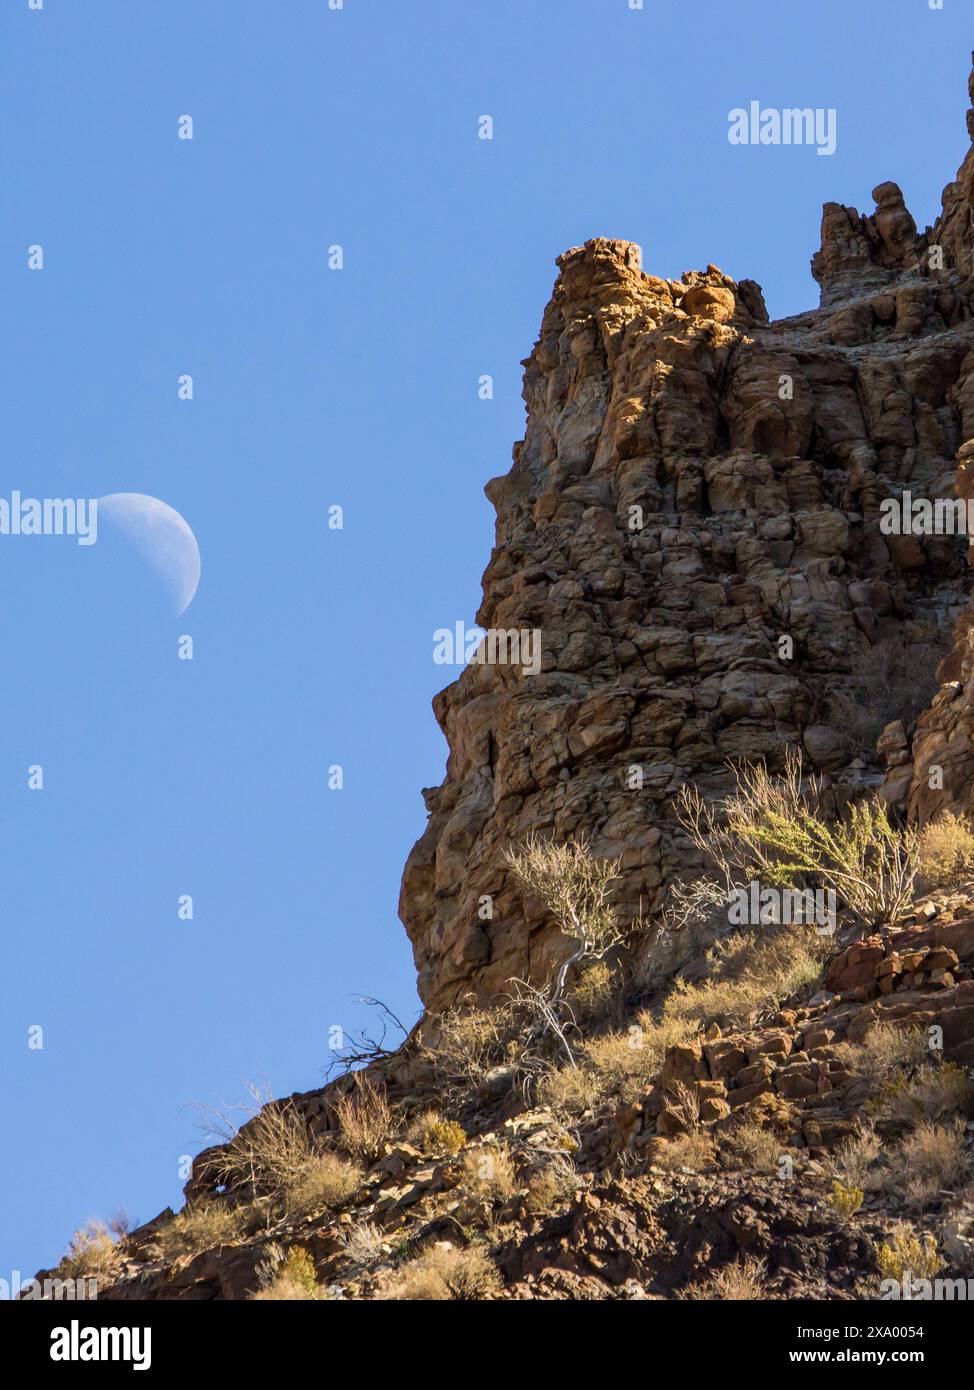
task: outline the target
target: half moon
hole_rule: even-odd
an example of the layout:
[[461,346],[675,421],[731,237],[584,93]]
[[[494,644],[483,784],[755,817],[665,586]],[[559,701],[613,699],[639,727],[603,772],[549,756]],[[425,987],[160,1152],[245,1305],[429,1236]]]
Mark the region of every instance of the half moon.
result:
[[147,561],[163,582],[175,606],[175,617],[183,613],[193,599],[199,583],[201,567],[199,546],[191,529],[182,516],[170,506],[155,497],[138,493],[117,493],[98,498],[97,509],[98,520],[105,519],[118,529],[130,545]]

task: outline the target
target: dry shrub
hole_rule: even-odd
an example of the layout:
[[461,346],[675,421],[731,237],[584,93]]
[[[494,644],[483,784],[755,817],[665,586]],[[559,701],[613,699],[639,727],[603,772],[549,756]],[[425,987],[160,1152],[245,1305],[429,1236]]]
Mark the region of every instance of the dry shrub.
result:
[[577,1175],[574,1164],[567,1155],[554,1155],[551,1160],[532,1174],[528,1181],[525,1194],[525,1200],[528,1211],[536,1216],[549,1214],[565,1201],[573,1198],[577,1185]]
[[569,1117],[579,1116],[598,1107],[604,1097],[606,1090],[604,1079],[594,1068],[583,1064],[577,1067],[564,1067],[551,1070],[543,1079],[540,1086],[541,1098],[558,1114]]
[[156,1239],[167,1263],[239,1240],[251,1231],[255,1223],[255,1209],[248,1204],[236,1204],[222,1199],[200,1199],[186,1205],[172,1221],[159,1228]]
[[883,1151],[882,1141],[871,1126],[859,1120],[854,1131],[837,1146],[832,1157],[832,1174],[849,1186],[868,1191],[879,1191],[887,1185],[888,1173],[876,1166]]
[[575,952],[561,967],[552,988],[552,999],[560,998],[569,962],[599,961],[625,937],[610,903],[611,889],[621,870],[622,859],[608,860],[594,856],[587,841],[578,839],[559,844],[555,840],[533,835],[522,846],[506,853],[506,860],[514,875],[525,889],[540,900],[555,917],[563,933],[575,941]]
[[922,639],[911,642],[899,637],[883,637],[860,653],[850,675],[850,688],[834,698],[832,712],[834,725],[843,731],[852,750],[872,754],[879,735],[887,724],[900,719],[908,728],[930,703],[938,688],[936,673],[946,649],[944,642]]
[[784,1000],[819,981],[827,948],[810,927],[789,927],[762,935],[754,933],[739,934],[717,944],[708,955],[713,976],[695,985],[679,979],[663,1005],[662,1020],[676,1035],[682,1027],[684,1038],[714,1022],[727,1026],[746,1023],[757,1013],[777,1009]]
[[373,1223],[363,1222],[351,1228],[343,1237],[344,1251],[355,1271],[365,1270],[387,1257],[391,1252],[384,1232]]
[[972,1087],[966,1072],[956,1064],[939,1062],[929,1048],[922,1032],[880,1023],[870,1029],[857,1046],[843,1044],[836,1053],[850,1064],[856,1074],[872,1084],[874,1093],[866,1105],[867,1112],[876,1123],[902,1128],[910,1128],[967,1108],[971,1102]]
[[721,1149],[721,1157],[726,1166],[756,1173],[776,1175],[779,1171],[779,1161],[784,1151],[781,1140],[771,1131],[750,1119],[727,1130]]
[[858,1076],[879,1086],[883,1086],[905,1072],[912,1071],[928,1062],[931,1054],[923,1034],[914,1029],[908,1029],[882,1023],[873,1026],[856,1045],[842,1044],[837,1050],[837,1055],[848,1061]]
[[714,1141],[707,1133],[699,1130],[687,1134],[675,1136],[667,1141],[665,1145],[658,1145],[654,1151],[653,1162],[655,1166],[670,1170],[686,1169],[695,1172],[702,1171],[713,1166],[716,1161]]
[[669,1047],[687,1040],[696,1028],[688,1025],[683,1020],[666,1017],[656,1020],[647,1012],[624,1031],[610,1034],[587,1042],[583,1050],[585,1060],[598,1075],[602,1092],[632,1099],[657,1073]]
[[57,1278],[76,1280],[88,1278],[102,1279],[114,1274],[120,1260],[120,1250],[108,1226],[99,1221],[90,1221],[74,1232],[68,1247],[57,1268]]
[[741,1301],[766,1300],[771,1297],[766,1288],[767,1267],[765,1261],[747,1257],[740,1261],[728,1264],[708,1280],[690,1285],[679,1294],[684,1300]]
[[132,1223],[127,1211],[120,1210],[107,1222],[108,1230],[117,1242],[122,1242],[132,1229]]
[[695,931],[711,927],[717,935],[721,922],[727,923],[729,886],[705,875],[689,880],[675,880],[669,885],[660,919],[659,941],[665,942],[689,929]]
[[712,976],[698,984],[677,981],[656,1017],[646,1010],[627,1029],[588,1040],[581,1050],[580,1066],[550,1071],[541,1084],[541,1097],[559,1113],[577,1115],[597,1108],[609,1095],[631,1101],[656,1076],[670,1047],[687,1042],[714,1021],[726,1025],[743,1024],[763,1010],[770,1011],[799,990],[818,983],[827,946],[808,927],[779,928],[765,935],[738,934],[716,945],[708,955]]
[[920,835],[920,872],[930,884],[950,886],[974,875],[974,832],[968,819],[946,810],[935,820],[925,826]]
[[495,1069],[516,1064],[518,1053],[518,1028],[513,1001],[501,1000],[487,1009],[468,1003],[440,1014],[428,1016],[420,1036],[420,1043],[424,1056],[432,1065],[439,1095],[445,1100],[464,1099],[477,1090]]
[[370,1163],[378,1157],[393,1128],[394,1118],[384,1087],[377,1086],[365,1071],[355,1073],[354,1088],[336,1102],[334,1109],[340,1128],[339,1144],[351,1156]]
[[515,992],[514,1006],[521,1020],[520,1040],[527,1054],[540,1054],[540,1059],[560,1052],[574,1065],[574,1052],[566,1031],[577,1022],[564,993],[570,971],[585,970],[603,961],[640,923],[623,928],[610,901],[613,885],[621,872],[622,859],[608,860],[594,856],[584,837],[559,844],[553,839],[533,835],[522,847],[506,852],[506,862],[525,891],[540,900],[557,921],[561,932],[571,941],[571,949],[558,966],[553,978],[538,986],[524,979],[511,980]]
[[[263,1104],[252,1118],[235,1131],[227,1118],[219,1112],[211,1111],[211,1130],[227,1138],[224,1147],[209,1159],[210,1172],[228,1189],[244,1188],[254,1195],[281,1192],[292,1184],[314,1154],[303,1116],[291,1101],[270,1101]],[[261,1095],[251,1087],[256,1101]]]
[[404,1134],[404,1141],[416,1148],[422,1148],[423,1137],[425,1132],[432,1124],[441,1122],[444,1118],[441,1111],[435,1108],[430,1107],[413,1112],[407,1123]]
[[361,1188],[364,1176],[360,1166],[333,1153],[326,1152],[311,1157],[294,1175],[291,1181],[278,1196],[287,1216],[302,1218],[316,1215],[326,1209],[336,1209],[346,1204]]
[[922,1206],[943,1191],[964,1182],[970,1167],[970,1157],[965,1148],[966,1127],[961,1120],[957,1119],[943,1126],[924,1120],[902,1141],[894,1157],[895,1170],[908,1199]]
[[962,1068],[952,1063],[937,1065],[926,1063],[911,1076],[901,1073],[885,1083],[880,1092],[868,1105],[877,1118],[895,1126],[914,1127],[925,1121],[935,1121],[955,1111],[966,1108],[970,1105],[971,1089],[970,1079]]
[[[577,1028],[579,1018],[591,1020],[603,1012],[615,992],[614,976],[604,960],[628,935],[610,903],[612,887],[619,874],[621,861],[595,858],[584,839],[563,843],[533,835],[526,843],[505,853],[507,865],[522,888],[544,904],[571,945],[552,977],[540,983],[514,978],[509,981],[511,995],[483,1009],[472,1002],[426,1020],[420,1043],[434,1070],[439,1094],[447,1102],[466,1099],[489,1081],[521,1086],[525,1098],[556,1058],[565,1058],[573,1068],[577,1063],[568,1033]],[[566,996],[566,983],[572,970],[581,971],[571,999]]]
[[507,1147],[500,1144],[486,1145],[475,1151],[468,1151],[464,1156],[462,1164],[463,1183],[469,1190],[494,1202],[503,1202],[510,1199],[517,1187],[515,1165]]
[[[359,1190],[363,1177],[361,1167],[330,1152],[321,1152],[311,1141],[303,1115],[291,1101],[265,1103],[255,1115],[235,1132],[221,1112],[208,1112],[217,1119],[217,1132],[230,1128],[231,1138],[209,1160],[209,1170],[228,1190],[244,1190],[254,1197],[267,1196],[286,1214],[301,1218],[343,1205]],[[256,1099],[260,1093],[251,1088]]]
[[501,1288],[498,1273],[484,1250],[477,1246],[458,1248],[448,1245],[437,1245],[428,1249],[404,1266],[399,1276],[389,1288],[388,1297],[395,1300],[412,1301],[481,1300],[488,1298]]
[[687,1134],[695,1134],[702,1128],[699,1107],[699,1097],[695,1087],[681,1080],[667,1084],[666,1091],[667,1106],[670,1112],[675,1113]]
[[597,961],[583,971],[571,989],[568,1000],[576,1021],[581,1025],[590,1025],[606,1017],[618,996],[619,982],[617,971],[603,961]]

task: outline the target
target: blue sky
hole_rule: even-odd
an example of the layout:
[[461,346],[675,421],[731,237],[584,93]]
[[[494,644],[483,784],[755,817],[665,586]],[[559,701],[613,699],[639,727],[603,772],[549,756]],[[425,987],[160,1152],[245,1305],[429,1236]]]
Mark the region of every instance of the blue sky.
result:
[[[640,241],[647,270],[672,277],[714,261],[733,276],[759,279],[774,317],[818,303],[808,268],[825,199],[871,208],[870,189],[893,177],[923,227],[965,152],[966,81],[974,32],[962,0],[883,0],[882,6],[823,0],[816,7],[686,0],[504,0],[294,0],[43,0],[4,0],[0,22],[2,140],[2,496],[83,496],[142,491],[173,505],[193,527],[202,553],[202,581],[189,611],[175,619],[155,574],[106,531],[87,549],[66,537],[0,536],[0,640],[6,657],[0,702],[0,1050],[5,1122],[0,1157],[0,1278],[56,1261],[78,1223],[123,1208],[140,1221],[180,1198],[179,1157],[200,1146],[189,1102],[242,1101],[248,1078],[284,1093],[320,1085],[330,1027],[366,1022],[353,996],[377,994],[410,1021],[417,1011],[410,949],[395,914],[401,867],[426,821],[419,788],[441,781],[446,749],[428,706],[446,673],[432,662],[433,629],[473,619],[494,531],[483,483],[506,470],[523,426],[519,360],[531,350],[561,251],[599,233]],[[756,99],[766,106],[835,107],[838,150],[730,146],[727,113]],[[44,246],[44,270],[27,270],[28,246]],[[194,661],[177,660],[179,635],[194,637]],[[44,790],[28,791],[27,768],[44,767]],[[328,766],[342,764],[345,788],[328,790]],[[194,400],[177,399],[182,373],[194,376]],[[344,269],[328,270],[328,246],[343,246]],[[477,398],[481,374],[494,376],[494,400]],[[177,916],[180,894],[194,896],[193,921]],[[194,140],[176,138],[182,114],[193,116]],[[477,139],[481,115],[493,116],[494,140]],[[332,504],[344,507],[344,530],[327,528]],[[27,1047],[31,1026],[44,1027],[43,1050]]]

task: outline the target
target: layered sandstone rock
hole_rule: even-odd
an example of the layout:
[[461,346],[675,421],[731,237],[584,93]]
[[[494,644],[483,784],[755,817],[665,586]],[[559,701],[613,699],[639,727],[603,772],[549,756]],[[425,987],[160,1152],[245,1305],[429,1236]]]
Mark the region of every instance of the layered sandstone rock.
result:
[[[845,794],[881,781],[883,756],[892,778],[891,800],[914,804],[911,691],[884,691],[918,660],[932,676],[937,641],[947,638],[966,599],[965,541],[958,537],[882,534],[879,504],[905,490],[929,498],[952,496],[957,453],[974,435],[974,152],[944,193],[943,214],[920,234],[895,183],[879,184],[872,215],[827,204],[813,270],[823,289],[820,309],[769,323],[760,288],[710,267],[672,282],[643,272],[635,245],[599,237],[560,256],[558,278],[523,379],[528,421],[510,471],[486,486],[498,520],[478,621],[486,629],[539,629],[543,664],[535,676],[514,665],[472,664],[433,704],[451,749],[444,784],[425,793],[430,822],[406,864],[399,910],[413,944],[422,999],[432,1009],[504,991],[512,977],[541,978],[566,947],[537,903],[524,898],[505,869],[503,850],[530,833],[590,836],[595,853],[622,857],[619,911],[630,918],[658,910],[670,879],[694,869],[671,812],[675,795],[686,782],[718,795],[728,785],[732,760],[779,757],[789,743]],[[920,746],[955,740],[957,786],[974,787],[974,716],[954,720],[952,686],[938,694]],[[974,666],[963,666],[963,709],[970,711]],[[880,754],[874,739],[891,722]]]

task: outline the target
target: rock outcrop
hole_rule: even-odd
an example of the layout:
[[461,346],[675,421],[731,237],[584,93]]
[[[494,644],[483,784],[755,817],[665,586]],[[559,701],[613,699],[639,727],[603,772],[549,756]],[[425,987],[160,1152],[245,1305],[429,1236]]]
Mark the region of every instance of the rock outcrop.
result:
[[497,511],[496,544],[483,581],[482,628],[540,632],[541,668],[536,675],[515,664],[472,664],[433,703],[450,748],[444,784],[425,793],[430,821],[405,867],[399,911],[414,947],[421,997],[432,1010],[503,991],[512,977],[540,978],[564,946],[535,903],[523,900],[505,868],[504,849],[533,832],[590,836],[595,854],[623,857],[618,907],[632,917],[655,912],[672,877],[693,867],[670,810],[680,786],[693,782],[709,796],[727,787],[731,760],[776,759],[790,743],[844,795],[889,777],[892,802],[926,809],[910,769],[946,740],[955,764],[954,802],[974,788],[970,662],[963,667],[964,700],[943,689],[911,746],[911,722],[937,689],[933,676],[968,594],[964,536],[883,533],[881,503],[904,493],[930,499],[953,497],[956,462],[974,436],[974,152],[945,191],[941,218],[920,234],[895,183],[879,184],[872,215],[829,203],[812,269],[822,289],[820,309],[769,323],[760,287],[710,267],[672,282],[646,273],[634,244],[598,237],[566,253],[523,378],[528,421],[510,471],[485,488]]

